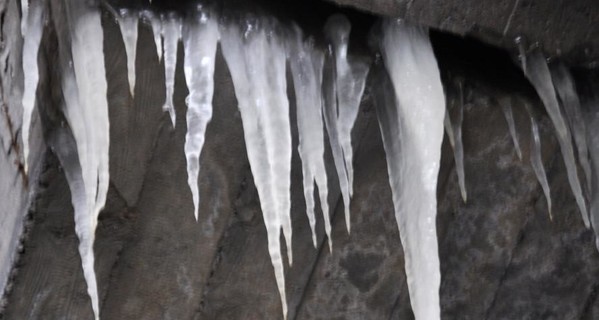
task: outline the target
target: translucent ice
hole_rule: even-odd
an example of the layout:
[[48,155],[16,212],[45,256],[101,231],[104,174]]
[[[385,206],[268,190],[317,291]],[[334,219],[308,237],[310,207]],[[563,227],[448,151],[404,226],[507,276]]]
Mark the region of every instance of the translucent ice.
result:
[[121,10],[120,15],[117,17],[125,48],[127,59],[128,80],[131,95],[133,98],[136,78],[135,68],[138,32],[138,24],[139,18],[137,13],[127,10]]
[[551,69],[552,79],[559,97],[562,103],[578,152],[578,159],[585,174],[585,179],[587,183],[587,190],[591,190],[591,168],[589,160],[589,155],[586,137],[586,128],[581,109],[579,98],[575,88],[573,79],[569,71],[562,63],[556,65]]
[[437,205],[436,192],[443,134],[443,125],[445,110],[445,100],[438,67],[426,30],[406,25],[403,21],[390,19],[384,21],[381,48],[383,59],[393,86],[396,98],[394,103],[385,106],[387,116],[380,117],[394,206],[401,239],[404,248],[407,280],[412,307],[416,319],[440,319],[439,291],[440,275],[436,230],[436,219]]
[[273,21],[265,18],[253,18],[236,25],[224,25],[221,29],[221,43],[223,54],[231,74],[242,120],[248,157],[258,192],[268,237],[269,250],[281,299],[282,307],[285,319],[287,314],[284,272],[280,243],[280,232],[282,228],[286,240],[289,264],[292,262],[290,202],[291,138],[289,115],[289,105],[286,93],[286,53],[284,44]]
[[322,116],[322,78],[324,59],[324,53],[316,48],[312,39],[304,40],[300,29],[296,27],[293,37],[290,41],[289,60],[295,90],[298,128],[299,134],[299,145],[298,150],[302,161],[304,193],[306,202],[306,209],[312,232],[313,243],[316,248],[317,242],[315,230],[314,199],[314,184],[318,185],[321,207],[325,224],[325,231],[328,238],[329,248],[332,249],[331,229],[327,197],[328,195],[327,176],[324,163],[324,132]]
[[175,73],[177,61],[177,54],[178,44],[181,37],[181,19],[174,15],[170,14],[162,19],[162,31],[164,50],[165,80],[166,94],[165,103],[163,107],[163,111],[168,111],[174,128],[175,127],[176,121],[176,115],[173,103],[174,86],[175,78]]
[[589,228],[589,219],[587,209],[580,182],[578,177],[572,142],[571,134],[567,124],[561,112],[552,80],[550,72],[544,57],[540,52],[535,52],[527,56],[527,68],[524,70],[527,77],[535,88],[544,105],[547,112],[554,126],[556,135],[558,139],[567,171],[569,182],[582,216],[585,226]]
[[[350,229],[349,200],[353,193],[353,151],[351,141],[351,131],[357,117],[362,95],[364,91],[366,77],[370,66],[366,62],[356,59],[350,60],[347,55],[351,26],[349,21],[345,16],[338,14],[332,16],[327,20],[324,31],[330,44],[330,49],[334,59],[334,83],[336,98],[331,100],[325,107],[330,115],[325,116],[331,121],[335,121],[337,141],[330,140],[334,157],[343,158],[343,168],[337,165],[340,161],[335,160],[339,178],[346,176],[347,182],[340,182],[342,195],[344,199],[346,226],[349,233]],[[329,122],[327,129],[331,135],[332,126]],[[338,143],[341,147],[333,146],[333,143]],[[338,154],[340,149],[343,155]],[[345,170],[345,174],[339,173]]]
[[[22,100],[23,108],[22,132],[23,146],[24,166],[25,172],[29,171],[28,170],[29,140],[32,116],[36,100],[36,93],[39,79],[38,64],[38,53],[43,30],[43,19],[45,8],[45,2],[40,0],[33,0],[29,9],[24,11],[25,28],[24,29],[23,57],[22,62],[24,78],[24,88]],[[21,0],[22,7],[27,9],[27,0]]]
[[212,117],[212,100],[214,88],[214,74],[216,49],[219,36],[216,22],[204,12],[197,12],[185,20],[183,31],[184,57],[184,71],[189,93],[187,100],[187,131],[185,143],[185,151],[187,162],[188,183],[191,191],[194,205],[194,214],[197,222],[198,217],[199,199],[198,178],[200,167],[199,161],[205,138],[206,128]]
[[498,100],[501,107],[508,125],[508,130],[512,139],[517,155],[520,160],[522,159],[522,154],[517,135],[512,109],[512,103],[511,99],[505,97]]
[[549,185],[544,167],[542,160],[540,135],[537,122],[534,116],[529,104],[525,104],[526,109],[529,113],[531,124],[531,148],[530,159],[535,175],[541,186],[543,191],[546,198],[549,215],[552,221],[552,204]]

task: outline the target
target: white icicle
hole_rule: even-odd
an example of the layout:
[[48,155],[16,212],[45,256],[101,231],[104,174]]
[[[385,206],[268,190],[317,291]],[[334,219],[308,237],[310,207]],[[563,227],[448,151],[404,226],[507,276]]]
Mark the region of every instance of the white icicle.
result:
[[512,139],[518,158],[522,161],[522,154],[517,135],[512,109],[512,99],[505,97],[498,100],[501,107],[508,125],[508,130]]
[[135,66],[136,64],[136,56],[138,33],[138,21],[139,19],[137,14],[128,10],[121,10],[120,15],[117,17],[125,48],[127,59],[128,79],[131,97],[133,97],[134,93],[136,78]]
[[221,43],[223,55],[227,63],[232,78],[242,120],[248,157],[258,192],[268,237],[269,250],[281,299],[283,314],[286,319],[287,311],[284,272],[280,243],[280,232],[282,227],[286,241],[288,261],[292,263],[290,200],[291,138],[289,115],[289,106],[286,93],[286,57],[284,45],[275,28],[275,22],[264,18],[243,22],[243,26],[231,25],[224,26],[221,30]]
[[[76,179],[69,181],[70,188],[77,188],[71,192],[74,197],[76,232],[80,240],[79,249],[82,261],[84,274],[96,319],[99,319],[99,305],[94,264],[93,246],[98,216],[105,203],[109,180],[108,156],[109,152],[109,126],[106,82],[103,49],[103,32],[98,8],[90,7],[86,2],[68,1],[66,7],[69,32],[71,39],[72,65],[64,55],[61,59],[63,82],[63,93],[66,105],[65,114],[76,141],[83,185]],[[82,191],[85,198],[85,206],[81,205]],[[69,50],[63,41],[61,51]],[[65,168],[72,173],[73,168]]]
[[212,117],[212,102],[214,87],[214,74],[216,49],[219,36],[217,24],[214,20],[208,17],[205,12],[200,12],[186,20],[183,31],[184,57],[184,71],[189,93],[187,100],[187,131],[185,143],[185,151],[187,162],[188,183],[191,191],[194,205],[194,214],[197,222],[199,203],[199,194],[198,179],[200,167],[199,161],[205,138],[206,128]]
[[549,185],[543,163],[542,161],[540,136],[538,126],[530,106],[526,103],[525,106],[529,114],[531,123],[531,148],[530,159],[532,167],[537,179],[539,182],[546,198],[549,215],[551,220],[553,220],[552,215],[552,204]]
[[[22,120],[22,124],[23,128],[22,132],[23,146],[24,168],[25,172],[29,172],[28,171],[29,140],[32,116],[36,98],[36,93],[39,79],[38,64],[38,53],[43,30],[43,17],[45,9],[45,2],[42,0],[33,0],[30,11],[23,11],[28,14],[22,19],[26,20],[25,24],[29,26],[25,28],[23,51],[23,56],[22,61],[24,80],[24,88],[22,100],[23,109]],[[26,0],[20,1],[27,9]]]
[[567,117],[578,152],[578,159],[585,175],[585,179],[587,183],[587,190],[591,191],[591,181],[592,177],[591,170],[591,166],[589,160],[589,153],[586,138],[586,126],[582,114],[579,98],[575,88],[574,82],[570,73],[563,64],[559,64],[551,69],[552,77],[556,90],[562,102],[563,108]]
[[385,106],[391,116],[381,117],[382,132],[392,133],[383,136],[393,199],[401,240],[404,248],[407,281],[413,312],[417,320],[425,319],[430,320],[440,319],[439,291],[440,283],[440,271],[436,230],[437,201],[436,197],[437,181],[440,162],[445,108],[445,100],[438,67],[426,30],[409,26],[400,20],[390,19],[384,21],[381,48],[384,61],[394,88],[396,104]]
[[161,37],[162,29],[162,23],[160,17],[156,15],[150,11],[145,11],[144,14],[145,18],[150,22],[152,28],[153,36],[157,53],[158,58],[159,62],[162,58],[162,35]]
[[572,142],[571,134],[562,114],[559,105],[551,78],[550,72],[545,59],[540,52],[536,52],[527,56],[527,69],[525,69],[525,74],[536,90],[543,103],[548,114],[555,128],[555,132],[558,139],[567,171],[569,182],[582,216],[585,226],[589,228],[589,219],[587,209],[580,182],[578,177]]
[[[360,60],[349,60],[347,56],[351,26],[349,21],[344,15],[336,14],[329,18],[324,29],[330,44],[334,60],[334,82],[336,97],[335,102],[324,107],[330,110],[324,112],[331,112],[336,123],[336,134],[342,153],[343,167],[338,167],[336,162],[337,171],[340,181],[344,175],[347,180],[347,188],[343,188],[346,182],[340,182],[342,195],[344,199],[346,225],[348,232],[351,230],[349,200],[353,193],[353,153],[351,141],[351,132],[358,114],[361,98],[364,91],[366,78],[369,68],[368,64]],[[341,157],[338,153],[339,147],[333,146],[334,141],[330,140],[335,157]],[[339,174],[340,171],[346,171],[346,174]],[[327,130],[332,129],[329,123]],[[334,120],[330,117],[329,121]]]
[[298,151],[302,162],[304,195],[306,203],[306,210],[309,220],[312,233],[313,245],[317,247],[317,241],[315,229],[314,198],[314,183],[318,188],[322,212],[330,250],[332,250],[331,228],[329,214],[327,176],[324,161],[324,132],[322,116],[322,78],[324,59],[324,53],[315,48],[312,38],[304,42],[301,30],[297,26],[289,50],[289,60],[292,73],[296,99],[296,108],[299,137]]
[[28,20],[29,12],[28,14],[29,8],[29,3],[28,5],[29,0],[20,0],[21,8],[21,15],[22,13],[21,20],[21,35],[24,36],[27,32],[28,22],[29,24]]
[[176,124],[176,115],[173,103],[173,99],[175,79],[175,74],[177,59],[177,54],[178,44],[181,37],[181,19],[173,15],[168,16],[163,18],[162,23],[162,31],[164,50],[165,80],[166,94],[165,103],[163,107],[163,111],[168,111],[174,128]]

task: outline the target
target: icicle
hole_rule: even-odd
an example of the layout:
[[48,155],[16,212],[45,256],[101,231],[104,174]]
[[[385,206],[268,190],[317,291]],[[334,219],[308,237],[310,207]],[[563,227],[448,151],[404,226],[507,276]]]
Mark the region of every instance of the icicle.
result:
[[77,168],[65,168],[69,173],[66,178],[70,177],[69,186],[76,189],[72,190],[75,213],[76,232],[80,240],[79,251],[81,256],[84,274],[95,317],[99,320],[99,305],[94,264],[93,245],[98,216],[105,203],[109,179],[108,157],[109,149],[109,126],[106,82],[103,49],[103,32],[98,9],[90,7],[86,2],[66,1],[66,14],[71,42],[72,63],[67,55],[68,49],[65,39],[61,37],[60,46],[63,81],[63,93],[65,101],[65,115],[75,137],[83,185],[76,176]]
[[175,78],[175,72],[177,60],[177,52],[179,40],[181,37],[181,19],[173,15],[170,15],[162,19],[162,34],[164,41],[164,54],[165,76],[166,96],[163,108],[164,111],[168,111],[174,128],[176,124],[176,115],[173,103],[174,86]]
[[535,52],[527,57],[527,61],[528,65],[525,71],[526,76],[535,88],[545,107],[555,128],[556,135],[558,139],[567,171],[569,182],[581,213],[585,226],[589,228],[589,220],[585,200],[583,196],[581,185],[577,173],[571,135],[568,127],[560,110],[554,87],[551,81],[551,77],[549,69],[545,60],[541,53]]
[[538,128],[537,122],[534,117],[533,113],[530,106],[525,102],[525,107],[529,114],[531,123],[531,150],[530,159],[532,167],[537,179],[539,182],[546,198],[549,215],[551,220],[553,220],[552,213],[552,205],[549,184],[547,179],[546,172],[543,165],[541,153],[541,145],[540,136]]
[[27,32],[28,23],[29,12],[28,14],[29,9],[28,0],[20,0],[21,8],[21,15],[22,13],[21,20],[21,35],[24,36]]
[[[24,33],[23,56],[22,62],[24,78],[24,88],[22,100],[23,109],[22,120],[22,124],[23,128],[22,133],[23,145],[24,167],[25,172],[28,172],[29,141],[32,114],[34,109],[39,78],[38,65],[38,53],[43,30],[43,17],[45,9],[45,2],[42,0],[34,0],[31,5],[31,11],[24,10],[27,15],[23,17],[24,24],[29,26],[24,28]],[[26,0],[21,0],[23,8],[27,8]]]
[[440,284],[440,271],[436,230],[436,217],[437,207],[436,192],[441,153],[445,107],[445,100],[438,67],[426,30],[406,25],[402,20],[384,20],[381,47],[384,61],[394,88],[397,103],[385,105],[387,116],[380,118],[396,217],[404,250],[408,288],[413,311],[416,319],[440,320],[439,290]]
[[184,65],[184,71],[189,93],[186,101],[188,106],[187,115],[187,131],[185,143],[185,151],[187,162],[188,183],[191,191],[194,205],[194,214],[197,222],[198,217],[199,197],[198,179],[200,167],[199,161],[205,138],[206,128],[212,117],[212,100],[214,88],[214,73],[216,48],[219,36],[216,22],[208,17],[205,12],[199,12],[191,18],[187,20],[183,32],[183,39],[185,56]]
[[456,164],[456,170],[462,199],[466,204],[467,200],[467,192],[465,184],[464,158],[463,152],[462,133],[463,111],[464,108],[463,103],[463,95],[461,83],[460,84],[460,102],[458,106],[459,112],[455,128],[452,124],[449,110],[446,110],[444,118],[444,123],[445,131],[453,151]]
[[[335,161],[339,179],[346,178],[347,182],[340,182],[342,195],[344,200],[346,225],[348,232],[351,230],[349,201],[353,193],[353,152],[351,142],[351,131],[356,120],[365,84],[366,77],[370,66],[363,61],[357,60],[350,61],[347,56],[351,26],[349,21],[345,16],[338,14],[330,17],[325,26],[324,31],[329,41],[334,59],[334,83],[336,95],[333,103],[328,103],[325,107],[330,114],[327,129],[331,135],[332,126],[336,126],[337,142],[330,141],[335,157],[343,159],[343,167],[336,164],[340,161]],[[341,147],[333,146],[333,143],[339,143]],[[336,125],[330,124],[334,119]],[[342,155],[338,154],[341,149]],[[347,171],[341,174],[340,171]]]
[[292,73],[296,99],[297,119],[299,135],[299,145],[298,150],[302,161],[304,194],[306,202],[306,209],[312,233],[313,245],[317,246],[315,227],[314,200],[314,183],[316,183],[319,193],[322,212],[330,250],[332,250],[331,228],[329,214],[327,176],[324,161],[324,132],[322,116],[322,77],[324,58],[324,54],[314,47],[312,38],[304,42],[301,30],[296,27],[289,51],[289,60]]
[[259,196],[268,236],[269,250],[281,299],[285,319],[287,312],[284,272],[280,243],[280,232],[282,227],[286,241],[289,263],[292,263],[290,203],[291,139],[289,116],[289,106],[286,94],[285,48],[273,21],[264,18],[247,21],[242,26],[230,25],[221,27],[221,43],[223,55],[229,68],[233,82],[244,129],[244,134],[249,161]]
[[505,97],[498,100],[501,107],[508,125],[508,130],[512,139],[518,158],[522,161],[522,154],[518,139],[517,132],[516,133],[515,123],[512,110],[512,102],[510,98]]
[[162,35],[161,37],[162,29],[162,23],[160,17],[151,11],[144,11],[142,14],[145,19],[149,22],[152,28],[153,36],[157,53],[158,58],[159,62],[162,58]]
[[591,168],[589,160],[589,155],[586,137],[586,126],[583,118],[579,99],[575,89],[574,82],[570,73],[563,64],[559,64],[551,70],[554,85],[560,98],[574,138],[578,153],[578,159],[584,172],[587,185],[587,190],[591,191]]
[[136,56],[138,33],[138,21],[139,19],[137,14],[128,10],[124,9],[120,11],[120,16],[117,17],[123,40],[126,52],[127,60],[128,79],[131,96],[132,98],[134,96],[134,92],[136,79],[135,64],[136,66]]

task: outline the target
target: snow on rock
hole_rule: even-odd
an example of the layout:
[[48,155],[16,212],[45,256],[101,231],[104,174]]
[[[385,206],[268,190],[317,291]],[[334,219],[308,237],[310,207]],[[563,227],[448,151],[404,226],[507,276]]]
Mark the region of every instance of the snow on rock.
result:
[[440,283],[440,269],[436,230],[437,201],[436,197],[437,181],[440,162],[445,110],[445,99],[437,63],[426,30],[410,26],[400,20],[388,19],[383,22],[383,33],[380,45],[384,62],[390,78],[395,94],[394,104],[387,103],[384,107],[386,116],[379,117],[387,161],[396,218],[405,255],[406,273],[412,308],[416,319],[440,319],[439,291]]
[[351,132],[358,114],[360,104],[365,85],[365,81],[370,66],[364,61],[356,59],[349,59],[347,54],[351,27],[349,20],[343,15],[337,14],[330,17],[325,24],[324,31],[329,43],[333,61],[333,89],[335,95],[325,100],[325,116],[328,134],[336,136],[330,140],[341,189],[345,210],[346,227],[349,233],[351,228],[350,217],[350,199],[353,193],[353,151],[351,141]]
[[527,64],[524,70],[525,74],[536,90],[543,103],[548,114],[554,126],[564,161],[566,166],[569,182],[582,216],[586,228],[590,227],[587,209],[580,181],[578,177],[577,169],[570,130],[561,111],[552,80],[549,68],[545,59],[541,53],[537,51],[528,55],[526,60]]
[[138,33],[138,25],[139,17],[136,13],[126,9],[123,9],[117,17],[118,22],[121,32],[126,52],[127,60],[128,79],[131,97],[133,97],[134,93],[136,78],[135,65],[136,67],[136,56]]
[[24,78],[24,89],[22,98],[23,112],[22,119],[23,160],[25,172],[28,172],[29,148],[29,142],[31,122],[36,100],[36,93],[39,79],[38,62],[38,53],[44,25],[43,21],[46,5],[44,0],[33,0],[28,9],[26,0],[21,1],[23,12],[22,30],[24,39],[23,48],[23,57],[22,62]]
[[182,34],[185,55],[184,62],[184,72],[189,92],[187,99],[187,130],[184,147],[187,161],[188,182],[192,195],[194,206],[194,214],[197,222],[199,203],[199,194],[198,179],[200,167],[199,161],[205,138],[206,128],[212,117],[212,101],[214,89],[214,76],[216,48],[219,37],[218,28],[215,19],[209,17],[206,12],[197,11],[185,20]]
[[179,41],[181,38],[181,33],[182,23],[180,18],[173,14],[168,15],[163,17],[162,22],[162,31],[164,50],[163,54],[164,58],[165,74],[165,80],[166,94],[165,103],[163,107],[163,111],[168,111],[174,128],[176,124],[176,115],[173,103],[173,99],[175,79],[175,73],[177,61],[177,52]]
[[250,18],[239,23],[223,25],[220,30],[222,51],[232,78],[242,120],[248,157],[259,197],[268,236],[268,247],[280,295],[284,317],[287,317],[287,309],[283,261],[280,244],[281,227],[286,240],[288,261],[292,263],[290,203],[291,139],[289,112],[289,105],[286,93],[286,50],[276,22],[267,18]]
[[330,249],[332,250],[331,225],[329,215],[327,177],[324,160],[324,131],[322,115],[322,78],[324,59],[324,53],[315,47],[313,39],[305,39],[300,29],[296,27],[289,46],[289,61],[295,90],[297,121],[299,136],[299,143],[298,150],[302,162],[304,194],[306,203],[306,209],[312,233],[313,245],[317,246],[315,227],[314,200],[314,183],[317,185],[326,233]]

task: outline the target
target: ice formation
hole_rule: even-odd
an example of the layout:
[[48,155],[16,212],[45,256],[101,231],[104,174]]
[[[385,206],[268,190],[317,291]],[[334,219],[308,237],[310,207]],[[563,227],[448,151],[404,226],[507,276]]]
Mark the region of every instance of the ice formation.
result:
[[86,2],[68,1],[65,5],[67,23],[55,21],[59,36],[60,62],[62,70],[62,88],[65,104],[64,113],[75,140],[77,148],[78,165],[71,155],[63,164],[71,191],[75,217],[76,232],[80,242],[79,247],[85,278],[95,317],[99,320],[99,305],[94,264],[93,246],[98,215],[105,203],[109,180],[108,160],[109,148],[109,130],[108,109],[103,47],[103,34],[99,10],[95,7],[90,7]]
[[543,103],[548,114],[554,126],[564,161],[566,166],[569,182],[582,216],[585,226],[589,228],[589,219],[586,205],[580,181],[578,177],[571,135],[569,128],[561,112],[549,69],[546,60],[540,52],[535,52],[527,56],[527,66],[525,70],[525,74],[536,90]]
[[584,172],[587,185],[587,191],[591,190],[591,167],[589,161],[589,155],[586,137],[586,126],[583,117],[580,103],[571,74],[563,64],[557,64],[551,71],[553,82],[558,95],[560,99],[571,129],[578,153],[578,160]]
[[314,209],[315,205],[314,194],[314,183],[317,185],[326,233],[330,249],[332,250],[331,225],[329,215],[327,176],[324,161],[324,126],[322,116],[322,78],[324,59],[324,53],[316,48],[313,39],[304,40],[302,32],[299,28],[295,28],[293,37],[290,41],[289,60],[295,92],[297,121],[299,136],[299,143],[298,150],[302,162],[304,194],[306,203],[306,209],[312,233],[313,245],[317,246]]
[[177,54],[178,44],[181,37],[181,19],[175,15],[170,14],[167,16],[163,17],[162,24],[162,31],[164,50],[163,54],[164,58],[165,80],[166,94],[165,103],[163,107],[163,111],[168,111],[174,128],[176,124],[176,115],[173,102],[174,87],[175,81],[175,73],[177,61]]
[[540,136],[537,122],[534,116],[531,108],[529,104],[525,102],[525,107],[529,114],[531,123],[531,144],[530,159],[532,167],[537,179],[539,182],[546,198],[549,215],[552,221],[552,204],[549,185],[544,167],[542,160],[541,145]]
[[242,120],[248,157],[259,197],[268,236],[269,253],[271,258],[280,295],[284,317],[288,316],[285,290],[284,267],[280,244],[280,232],[282,227],[286,241],[288,261],[292,264],[290,202],[291,143],[289,108],[286,92],[286,53],[283,41],[277,32],[276,23],[268,18],[250,18],[239,25],[233,24],[221,26],[221,48],[232,78]]
[[444,125],[447,136],[453,151],[456,165],[456,170],[458,178],[458,182],[462,199],[466,204],[467,200],[467,192],[465,182],[464,157],[464,152],[462,138],[462,130],[464,106],[463,88],[461,82],[459,82],[459,97],[460,101],[457,105],[458,111],[458,116],[454,127],[451,121],[450,110],[446,110],[444,120]]
[[138,33],[138,24],[139,18],[137,14],[128,10],[122,9],[117,19],[119,24],[125,48],[127,59],[128,80],[131,97],[133,97],[134,93],[136,78],[135,65],[136,67],[136,56]]
[[383,36],[381,42],[381,48],[383,59],[393,86],[396,98],[394,103],[385,106],[387,116],[380,117],[395,212],[405,256],[405,267],[412,308],[416,319],[440,319],[439,291],[440,283],[440,269],[436,231],[437,201],[436,197],[437,181],[440,163],[445,107],[445,99],[437,63],[426,30],[407,25],[401,20],[390,19],[383,22]]
[[162,24],[161,20],[159,16],[150,11],[146,11],[143,13],[145,18],[149,21],[152,28],[153,36],[157,53],[158,60],[160,61],[162,58],[162,49],[163,51],[162,42]]
[[199,197],[198,177],[200,168],[200,156],[205,140],[206,128],[212,117],[212,100],[214,88],[214,76],[216,48],[219,37],[217,23],[204,12],[197,12],[185,20],[182,37],[184,46],[184,72],[189,92],[187,99],[187,130],[184,149],[186,153],[188,181],[194,205],[194,214],[197,222],[198,217]]
[[508,130],[512,139],[517,155],[520,160],[522,159],[522,154],[517,135],[514,118],[512,108],[512,99],[505,97],[499,100],[499,102],[508,125]]
[[41,0],[33,0],[28,11],[27,9],[27,0],[21,0],[23,11],[23,19],[22,30],[24,39],[22,64],[24,77],[24,88],[22,100],[23,110],[22,120],[23,130],[22,129],[24,168],[26,173],[28,169],[29,140],[32,116],[36,100],[36,93],[39,79],[38,64],[38,53],[43,30],[43,19],[45,8],[45,1]]
[[334,81],[332,85],[334,94],[331,98],[325,100],[325,115],[327,130],[330,136],[336,136],[330,139],[331,146],[339,179],[345,210],[346,227],[349,233],[351,228],[350,217],[350,199],[353,193],[353,153],[351,141],[351,132],[358,113],[362,95],[364,91],[366,77],[370,66],[366,62],[356,59],[350,60],[347,55],[351,26],[349,21],[345,16],[338,14],[330,17],[325,26],[324,31],[330,43],[330,49],[334,62],[333,67]]

